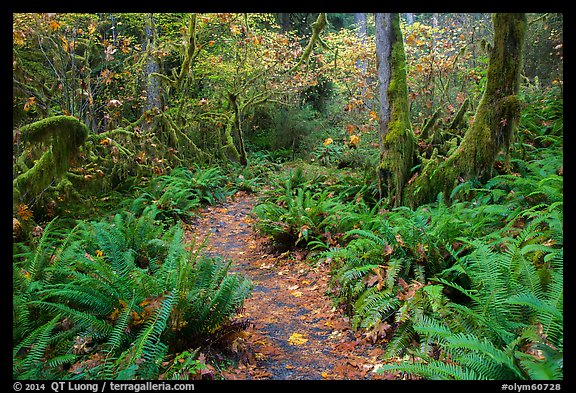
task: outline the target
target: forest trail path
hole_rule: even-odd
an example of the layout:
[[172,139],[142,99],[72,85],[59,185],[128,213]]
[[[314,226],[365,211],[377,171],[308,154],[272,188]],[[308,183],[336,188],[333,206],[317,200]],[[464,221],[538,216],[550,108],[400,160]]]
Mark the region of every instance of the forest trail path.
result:
[[229,346],[243,358],[238,367],[223,371],[225,379],[319,380],[324,379],[349,380],[395,378],[390,374],[378,374],[373,372],[383,351],[360,334],[352,331],[348,319],[338,310],[334,308],[327,294],[329,277],[328,266],[311,266],[298,252],[275,255],[267,252],[266,239],[255,232],[253,226],[252,209],[258,201],[256,195],[239,192],[225,203],[204,208],[197,219],[187,230],[188,241],[200,242],[209,236],[205,252],[211,256],[219,255],[233,260],[231,271],[246,275],[253,283],[252,296],[244,302],[244,310],[236,318],[250,321],[248,328],[235,335]]

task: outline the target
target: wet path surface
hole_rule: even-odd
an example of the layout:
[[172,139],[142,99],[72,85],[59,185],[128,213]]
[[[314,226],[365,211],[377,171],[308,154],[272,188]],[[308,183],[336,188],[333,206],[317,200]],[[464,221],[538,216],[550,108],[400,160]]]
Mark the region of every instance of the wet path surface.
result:
[[245,301],[244,309],[237,318],[249,321],[249,327],[236,336],[232,346],[242,359],[238,367],[223,372],[226,379],[278,379],[282,380],[353,379],[395,379],[390,373],[382,375],[373,372],[379,362],[382,348],[367,341],[364,336],[351,330],[348,319],[335,308],[328,294],[329,267],[311,265],[297,252],[275,255],[268,253],[267,240],[254,232],[251,211],[257,201],[255,196],[240,192],[221,206],[211,206],[201,211],[200,216],[187,230],[187,240],[200,242],[208,236],[208,243],[204,251],[211,256],[219,255],[233,261],[231,271],[246,275],[253,283],[252,296]]

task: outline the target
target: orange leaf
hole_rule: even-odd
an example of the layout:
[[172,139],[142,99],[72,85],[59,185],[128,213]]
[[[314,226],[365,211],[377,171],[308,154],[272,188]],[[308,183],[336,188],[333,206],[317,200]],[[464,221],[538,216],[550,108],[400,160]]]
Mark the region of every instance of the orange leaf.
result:
[[32,107],[36,105],[36,97],[29,97],[24,105],[24,108],[23,108],[26,112],[32,108]]
[[33,215],[32,211],[29,208],[26,204],[18,204],[16,207],[17,210],[16,215],[18,215],[22,221],[25,221],[31,219]]
[[60,26],[60,25],[57,21],[53,20],[50,23],[49,28],[53,31],[57,30]]

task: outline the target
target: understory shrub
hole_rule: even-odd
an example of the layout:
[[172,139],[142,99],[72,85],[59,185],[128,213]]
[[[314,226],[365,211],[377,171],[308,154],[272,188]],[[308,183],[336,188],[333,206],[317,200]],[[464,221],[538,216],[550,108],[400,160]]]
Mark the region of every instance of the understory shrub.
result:
[[230,261],[205,256],[202,252],[203,245],[185,245],[184,232],[180,225],[165,227],[155,219],[158,209],[149,205],[139,217],[130,212],[116,214],[112,219],[95,222],[82,221],[69,233],[59,233],[53,220],[45,229],[35,248],[16,248],[14,268],[13,378],[18,379],[113,379],[157,379],[165,370],[167,362],[174,354],[197,351],[203,344],[205,339],[227,324],[249,295],[251,284],[244,276],[229,273]]

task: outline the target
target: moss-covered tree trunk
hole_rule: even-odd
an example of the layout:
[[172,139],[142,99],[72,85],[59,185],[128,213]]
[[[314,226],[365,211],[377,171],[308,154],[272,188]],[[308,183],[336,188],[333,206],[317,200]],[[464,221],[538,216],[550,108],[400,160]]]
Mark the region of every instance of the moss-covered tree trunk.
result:
[[489,49],[489,58],[486,87],[475,114],[473,123],[467,131],[460,145],[446,160],[439,162],[432,159],[424,163],[422,173],[405,189],[405,196],[413,207],[429,202],[435,199],[439,192],[443,192],[446,199],[458,183],[475,178],[484,181],[491,177],[493,165],[499,154],[507,154],[520,118],[520,102],[518,96],[523,57],[523,49],[527,23],[525,13],[495,13],[492,18],[494,27],[494,43]]
[[379,188],[381,197],[387,197],[394,200],[394,206],[402,205],[402,191],[410,175],[410,170],[413,164],[416,144],[416,139],[410,125],[408,93],[406,78],[406,61],[402,35],[400,28],[399,13],[379,13],[375,15],[376,31],[376,44],[377,72],[380,85],[380,152],[378,172],[379,176]]
[[241,125],[241,113],[238,102],[238,94],[229,93],[228,96],[233,112],[230,122],[227,137],[227,149],[231,151],[233,156],[241,165],[246,166],[248,165],[247,157],[244,145],[244,140]]

